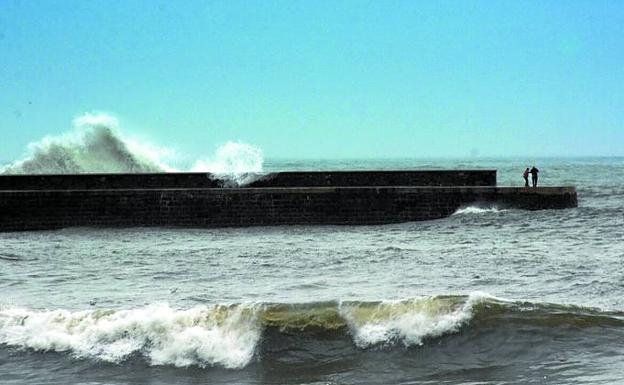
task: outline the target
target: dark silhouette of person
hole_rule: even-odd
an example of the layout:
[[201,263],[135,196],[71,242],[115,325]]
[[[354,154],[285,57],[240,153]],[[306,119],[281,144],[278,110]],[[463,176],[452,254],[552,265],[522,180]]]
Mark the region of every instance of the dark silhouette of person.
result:
[[523,177],[525,181],[525,187],[529,187],[529,183],[528,178],[530,171],[529,172],[529,167],[527,167],[524,172],[523,175]]
[[538,177],[539,170],[534,166],[533,166],[530,171],[532,178],[532,183],[533,187],[537,187]]

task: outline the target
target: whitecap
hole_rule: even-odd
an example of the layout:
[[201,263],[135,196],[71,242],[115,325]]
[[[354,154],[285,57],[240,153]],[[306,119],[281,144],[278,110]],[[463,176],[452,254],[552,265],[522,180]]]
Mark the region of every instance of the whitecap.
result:
[[63,310],[37,311],[18,308],[0,309],[0,344],[43,351],[68,352],[79,358],[93,358],[116,363],[123,361],[135,354],[141,354],[153,365],[171,365],[183,367],[192,365],[207,366],[217,365],[227,368],[242,368],[252,360],[261,332],[254,308],[241,306],[200,306],[185,310],[176,310],[166,305],[152,305],[143,308],[127,310],[103,310],[73,311]]

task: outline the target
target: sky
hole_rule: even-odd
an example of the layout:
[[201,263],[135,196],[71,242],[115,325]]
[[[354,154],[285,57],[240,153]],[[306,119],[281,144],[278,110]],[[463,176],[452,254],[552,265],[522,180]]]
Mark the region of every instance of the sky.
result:
[[76,117],[85,113],[104,112],[118,117],[122,130],[194,157],[213,152],[217,145],[233,140],[260,146],[267,158],[356,158],[508,156],[624,156],[624,2],[620,1],[278,1],[98,1],[0,0],[0,161],[22,158],[28,143],[67,131]]

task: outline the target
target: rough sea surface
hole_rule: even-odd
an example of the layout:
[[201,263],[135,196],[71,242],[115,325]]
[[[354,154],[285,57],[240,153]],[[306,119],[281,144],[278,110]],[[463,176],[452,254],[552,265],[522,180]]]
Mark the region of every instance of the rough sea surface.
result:
[[[542,185],[577,185],[579,208],[530,212],[489,207],[464,207],[448,219],[377,226],[300,226],[209,229],[125,228],[70,228],[62,230],[0,234],[0,384],[558,384],[624,384],[624,158],[535,160]],[[320,161],[292,160],[268,161],[264,170],[444,169],[498,168],[498,185],[522,185],[523,168],[534,166],[521,159],[458,159],[454,160],[378,160]]]

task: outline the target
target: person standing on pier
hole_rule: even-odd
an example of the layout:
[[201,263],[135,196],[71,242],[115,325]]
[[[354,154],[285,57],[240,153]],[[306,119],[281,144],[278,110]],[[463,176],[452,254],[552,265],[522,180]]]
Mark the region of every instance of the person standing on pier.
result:
[[539,169],[538,169],[534,166],[533,166],[530,171],[532,178],[532,183],[533,187],[537,187],[538,177]]
[[525,187],[529,187],[528,177],[530,172],[528,167],[524,170],[523,177],[525,181]]

